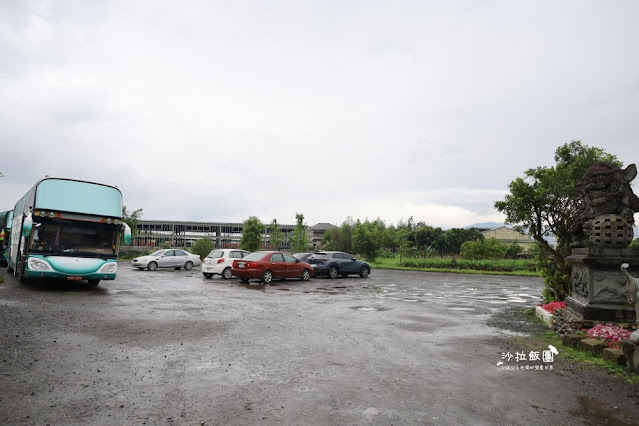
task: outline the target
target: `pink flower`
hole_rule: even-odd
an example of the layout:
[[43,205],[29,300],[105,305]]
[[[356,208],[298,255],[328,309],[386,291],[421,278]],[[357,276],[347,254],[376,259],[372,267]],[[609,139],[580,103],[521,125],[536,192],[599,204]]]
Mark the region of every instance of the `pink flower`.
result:
[[607,324],[598,324],[588,330],[584,330],[589,337],[598,338],[602,339],[608,347],[621,347],[621,340],[629,340],[632,331],[621,328],[610,323]]

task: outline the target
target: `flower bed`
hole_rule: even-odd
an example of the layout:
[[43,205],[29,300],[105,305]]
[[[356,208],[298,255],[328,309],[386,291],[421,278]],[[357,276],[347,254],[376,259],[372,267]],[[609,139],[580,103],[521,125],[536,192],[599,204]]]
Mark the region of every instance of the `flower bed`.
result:
[[607,347],[621,347],[621,341],[630,339],[631,331],[621,328],[610,323],[606,324],[598,324],[589,329],[582,329],[589,337],[602,339]]
[[548,303],[542,306],[542,308],[552,314],[555,310],[560,309],[562,309],[566,307],[565,302],[561,301],[556,301]]

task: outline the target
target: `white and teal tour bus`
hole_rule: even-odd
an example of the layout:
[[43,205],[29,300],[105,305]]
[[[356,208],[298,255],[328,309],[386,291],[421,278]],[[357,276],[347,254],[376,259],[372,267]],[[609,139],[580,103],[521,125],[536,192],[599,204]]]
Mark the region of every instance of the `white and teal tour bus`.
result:
[[131,238],[131,230],[122,220],[122,194],[118,188],[107,185],[71,179],[46,177],[41,180],[18,201],[14,208],[7,256],[9,272],[13,272],[21,283],[30,278],[73,280],[86,280],[95,286],[102,280],[112,280],[116,278],[118,253],[121,241],[129,245]]

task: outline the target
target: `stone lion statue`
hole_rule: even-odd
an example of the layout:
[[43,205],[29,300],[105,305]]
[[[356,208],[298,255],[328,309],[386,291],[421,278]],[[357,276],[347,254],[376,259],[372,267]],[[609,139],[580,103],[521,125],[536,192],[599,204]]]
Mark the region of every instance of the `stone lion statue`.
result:
[[573,236],[573,246],[577,247],[585,245],[589,242],[594,220],[604,215],[613,215],[623,219],[631,229],[634,224],[634,213],[639,211],[639,199],[632,190],[630,183],[637,175],[637,168],[634,163],[623,169],[609,163],[598,162],[589,167],[586,171],[583,178],[576,186],[582,197],[582,202],[571,231]]

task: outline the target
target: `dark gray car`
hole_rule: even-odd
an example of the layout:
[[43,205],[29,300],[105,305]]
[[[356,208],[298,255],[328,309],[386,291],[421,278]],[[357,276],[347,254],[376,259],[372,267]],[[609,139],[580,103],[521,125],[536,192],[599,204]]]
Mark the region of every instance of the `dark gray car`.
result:
[[325,275],[332,279],[341,276],[345,277],[351,274],[356,274],[366,279],[370,273],[371,269],[370,264],[364,261],[358,259],[347,253],[335,251],[318,252],[308,258],[306,261],[314,267],[315,276]]

